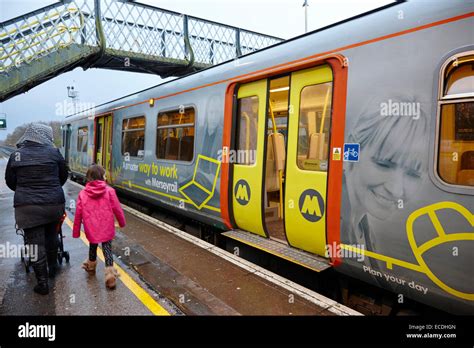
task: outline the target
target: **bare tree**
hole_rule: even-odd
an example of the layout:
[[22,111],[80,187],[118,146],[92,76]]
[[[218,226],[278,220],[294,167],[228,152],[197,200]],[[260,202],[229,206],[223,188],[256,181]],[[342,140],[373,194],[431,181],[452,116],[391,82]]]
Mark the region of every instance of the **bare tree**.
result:
[[[31,123],[26,123],[15,128],[13,132],[8,134],[6,138],[2,143],[9,146],[15,146]],[[53,128],[53,133],[54,143],[56,147],[61,147],[61,122],[57,121],[51,121],[47,122],[39,122],[49,126]]]

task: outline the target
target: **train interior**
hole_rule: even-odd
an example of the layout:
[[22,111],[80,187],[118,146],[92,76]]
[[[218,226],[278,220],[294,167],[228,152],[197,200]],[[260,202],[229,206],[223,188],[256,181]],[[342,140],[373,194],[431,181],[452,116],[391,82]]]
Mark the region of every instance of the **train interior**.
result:
[[195,112],[193,108],[184,108],[177,110],[158,114],[156,150],[157,158],[161,159],[187,161],[191,161],[193,157],[194,131],[194,124]]
[[283,201],[284,179],[286,156],[286,148],[289,102],[290,78],[288,75],[270,80],[268,99],[268,108],[266,116],[267,128],[267,144],[264,204],[265,204],[265,224],[270,237],[286,243],[286,239],[284,231],[283,210]]
[[[289,101],[291,84],[289,75],[269,80],[268,103],[268,108],[266,117],[267,127],[266,169],[264,202],[265,206],[265,224],[267,232],[271,238],[281,242],[287,243],[284,227],[284,213],[283,206],[284,202],[286,155],[289,117],[294,113],[290,111]],[[327,171],[329,134],[330,129],[331,91],[332,87],[330,83],[310,86],[302,91],[300,103],[299,107],[300,111],[300,116],[298,134],[298,145],[297,166],[304,170],[322,170]]]

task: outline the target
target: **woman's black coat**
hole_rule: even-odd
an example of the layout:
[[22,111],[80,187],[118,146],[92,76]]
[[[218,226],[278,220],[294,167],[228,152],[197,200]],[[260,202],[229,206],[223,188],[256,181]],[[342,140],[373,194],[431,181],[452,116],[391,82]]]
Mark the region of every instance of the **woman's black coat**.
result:
[[6,185],[15,192],[14,201],[14,206],[17,207],[28,205],[50,205],[65,204],[65,199],[62,187],[67,180],[68,174],[68,167],[63,157],[57,148],[47,145],[26,141],[14,152],[10,155],[5,174]]

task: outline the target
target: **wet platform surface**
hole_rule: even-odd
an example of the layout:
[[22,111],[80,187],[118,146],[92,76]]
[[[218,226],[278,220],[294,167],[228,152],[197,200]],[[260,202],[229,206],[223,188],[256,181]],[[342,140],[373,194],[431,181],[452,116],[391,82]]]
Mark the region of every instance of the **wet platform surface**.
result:
[[[19,258],[0,258],[0,315],[150,315],[154,314],[187,315],[336,315],[331,304],[321,306],[275,284],[254,270],[247,269],[227,260],[168,231],[161,229],[126,210],[127,227],[119,230],[113,243],[114,256],[123,275],[117,283],[117,290],[106,290],[103,279],[104,262],[100,260],[96,276],[92,278],[80,268],[88,253],[88,246],[85,239],[73,239],[71,229],[74,211],[70,210],[63,226],[64,246],[70,253],[71,259],[69,264],[63,264],[60,272],[50,284],[51,292],[48,296],[37,295],[31,290],[36,283],[33,272],[27,274]],[[24,240],[15,234],[12,202],[13,194],[5,185],[4,178],[5,159],[0,158],[0,244],[10,243],[21,244]],[[64,187],[67,203],[76,198],[81,186],[69,181]]]
[[[95,276],[89,276],[81,267],[81,263],[87,258],[88,248],[81,239],[72,239],[70,228],[65,224],[63,228],[65,250],[70,252],[70,263],[68,264],[64,261],[55,279],[49,281],[50,287],[50,295],[44,296],[34,293],[32,289],[36,282],[33,270],[27,273],[21,260],[11,252],[5,257],[0,257],[0,315],[152,315],[152,311],[142,302],[119,280],[116,290],[110,291],[105,288],[104,277],[104,263],[98,259],[97,271]],[[5,186],[4,177],[5,159],[0,158],[0,244],[7,246],[23,245],[23,239],[15,233],[14,211],[12,205],[13,193]],[[177,310],[165,300],[160,300],[158,294],[150,289],[132,272],[128,272],[135,283],[143,289],[159,303],[165,311],[174,314],[180,314]]]

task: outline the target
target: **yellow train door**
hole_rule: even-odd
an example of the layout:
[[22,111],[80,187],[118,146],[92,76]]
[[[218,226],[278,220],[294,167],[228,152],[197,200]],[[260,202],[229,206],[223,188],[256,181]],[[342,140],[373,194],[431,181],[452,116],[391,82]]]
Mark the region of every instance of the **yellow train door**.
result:
[[104,117],[104,124],[105,128],[104,133],[104,144],[107,146],[104,146],[104,152],[105,160],[103,165],[106,171],[107,182],[111,183],[113,181],[112,174],[112,145],[113,123],[113,118],[111,114]]
[[228,154],[228,159],[233,165],[232,199],[233,213],[234,220],[239,228],[262,236],[266,236],[263,224],[263,218],[262,213],[263,209],[262,194],[263,182],[262,177],[264,162],[264,151],[267,87],[267,80],[261,80],[240,86],[237,97],[237,131],[235,141],[235,149]]
[[112,182],[112,178],[111,176],[112,170],[111,166],[112,148],[112,115],[102,116],[96,119],[96,143],[95,147],[96,151],[96,163],[101,165],[106,171],[106,177],[108,182]]
[[317,67],[291,73],[290,102],[290,109],[288,127],[287,159],[285,181],[285,231],[288,242],[291,246],[324,256],[326,243],[327,183],[328,179],[332,100],[333,76],[331,68],[325,64]]

